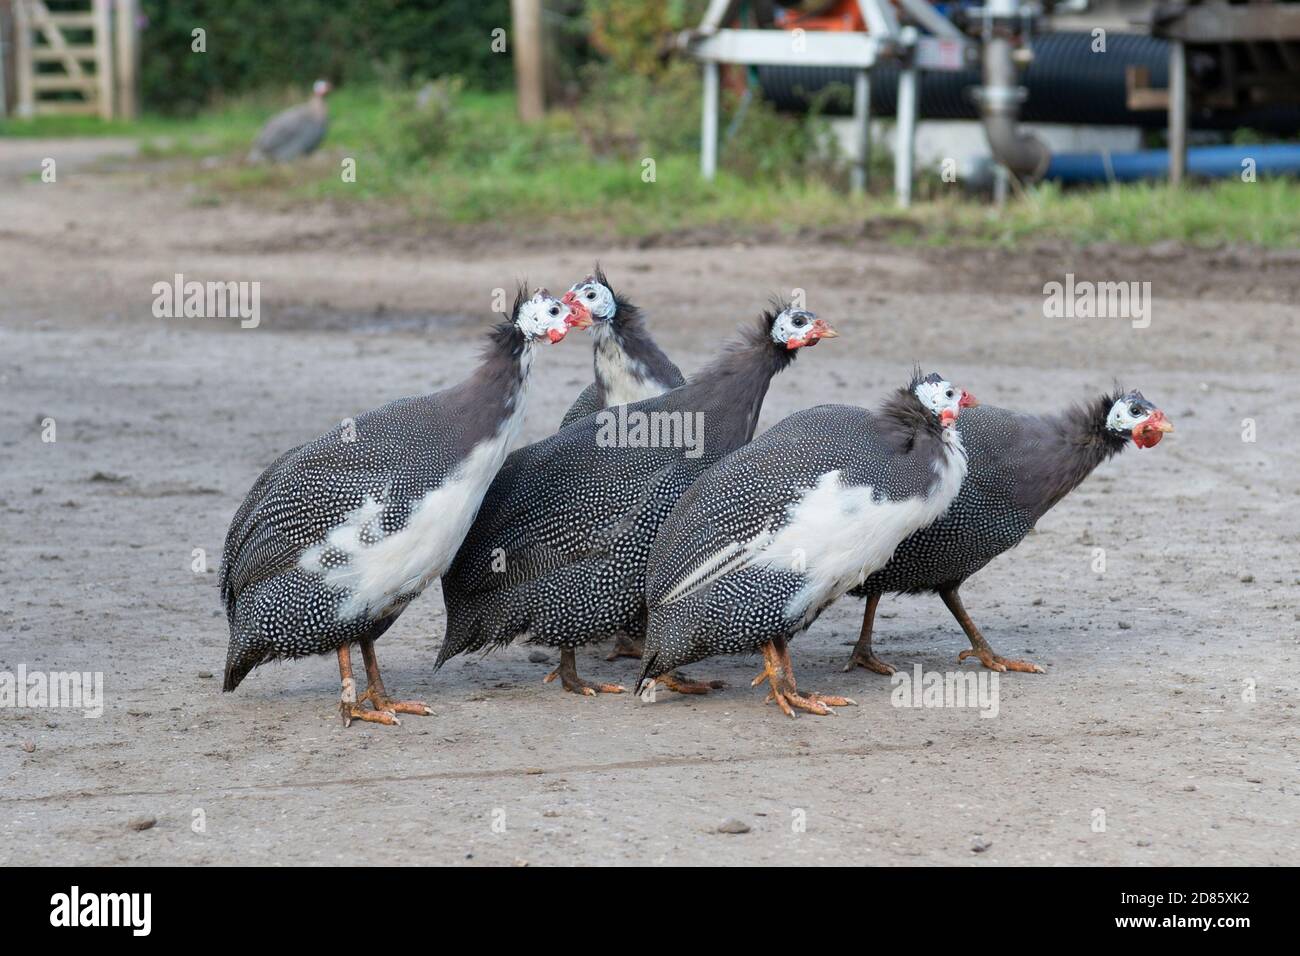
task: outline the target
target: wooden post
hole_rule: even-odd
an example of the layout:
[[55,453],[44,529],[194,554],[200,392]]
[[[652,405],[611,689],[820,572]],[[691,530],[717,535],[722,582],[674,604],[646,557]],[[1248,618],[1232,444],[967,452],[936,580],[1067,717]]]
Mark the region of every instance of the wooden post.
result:
[[137,26],[138,0],[116,0],[115,20],[116,38],[116,77],[117,81],[119,114],[123,119],[132,120],[138,116],[138,92],[137,77],[138,61]]
[[539,121],[545,113],[545,76],[543,46],[542,0],[511,0],[513,35],[511,39],[516,80],[518,112],[521,120],[527,122]]
[[113,91],[113,72],[111,51],[110,0],[93,0],[93,14],[95,34],[98,111],[100,118],[104,120],[112,120],[114,112]]
[[35,93],[33,85],[32,36],[32,24],[26,4],[26,0],[17,0],[13,8],[17,94],[17,116],[27,119],[35,114]]

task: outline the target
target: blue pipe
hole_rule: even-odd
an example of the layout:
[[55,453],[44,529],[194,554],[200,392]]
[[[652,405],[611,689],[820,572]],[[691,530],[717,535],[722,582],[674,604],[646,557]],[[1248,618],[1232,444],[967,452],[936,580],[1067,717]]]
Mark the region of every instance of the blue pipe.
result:
[[[1064,183],[1121,182],[1167,177],[1169,161],[1166,150],[1148,150],[1128,153],[1054,153],[1044,178]],[[1242,175],[1245,160],[1254,160],[1256,175],[1300,175],[1300,144],[1271,144],[1248,146],[1214,146],[1189,148],[1187,167],[1189,175],[1210,178],[1225,178]]]

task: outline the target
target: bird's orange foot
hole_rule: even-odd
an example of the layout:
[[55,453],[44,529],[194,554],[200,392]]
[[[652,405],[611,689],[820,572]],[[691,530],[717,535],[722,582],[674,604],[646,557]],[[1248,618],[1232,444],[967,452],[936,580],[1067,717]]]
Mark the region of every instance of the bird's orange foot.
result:
[[782,710],[787,716],[793,717],[796,709],[823,716],[836,715],[832,707],[856,705],[855,701],[850,698],[839,696],[816,694],[801,695],[793,691],[769,691],[764,701],[766,703],[775,699]]
[[399,726],[400,722],[393,712],[384,710],[373,710],[367,709],[359,703],[343,701],[340,705],[340,716],[345,728],[350,726],[353,720],[377,723],[389,726]]
[[894,674],[897,670],[894,666],[882,660],[871,650],[864,652],[855,649],[851,655],[849,660],[842,669],[845,673],[851,671],[857,666],[887,676]]
[[574,674],[570,675],[563,673],[561,668],[556,668],[544,678],[544,683],[549,683],[559,678],[565,691],[586,696],[594,696],[600,693],[623,693],[626,689],[623,685],[600,683],[589,683]]
[[712,690],[725,688],[725,682],[720,680],[696,681],[688,678],[683,674],[673,671],[655,678],[656,683],[662,684],[669,689],[678,693],[699,695],[708,693]]
[[643,652],[643,641],[620,633],[616,636],[615,644],[604,660],[611,661],[624,657],[638,659],[642,658]]
[[368,689],[360,698],[360,702],[369,701],[376,711],[381,712],[409,714],[423,716],[430,716],[434,713],[427,703],[420,701],[395,701],[383,694],[378,694]]
[[588,683],[579,677],[576,670],[576,657],[573,648],[561,648],[559,665],[544,678],[544,683],[549,683],[560,677],[564,691],[585,696],[594,696],[599,693],[623,693],[626,689],[621,685],[612,684]]
[[795,709],[822,716],[834,715],[833,707],[844,706],[856,706],[856,701],[847,697],[814,693],[798,694],[787,649],[776,650],[770,644],[764,646],[765,670],[751,681],[751,687],[767,681],[771,687],[763,703],[774,700],[786,716],[795,717]]
[[959,654],[959,662],[963,661],[969,657],[977,658],[985,668],[1000,672],[1006,672],[1047,673],[1041,666],[1026,660],[1004,658],[986,648],[981,650],[971,649],[962,650]]

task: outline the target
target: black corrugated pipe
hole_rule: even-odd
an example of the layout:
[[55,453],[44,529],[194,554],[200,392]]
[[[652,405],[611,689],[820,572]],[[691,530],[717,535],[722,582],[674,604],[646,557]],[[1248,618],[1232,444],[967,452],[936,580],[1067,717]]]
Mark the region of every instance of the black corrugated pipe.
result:
[[[1094,38],[1087,32],[1036,33],[1032,42],[1034,57],[1018,78],[1028,94],[1020,110],[1021,122],[1124,126],[1165,129],[1167,122],[1165,110],[1129,110],[1127,104],[1126,67],[1146,67],[1153,88],[1167,86],[1169,42],[1145,35],[1108,32],[1105,55],[1093,51]],[[805,66],[762,66],[756,71],[764,97],[782,110],[805,111],[832,84],[844,94],[822,103],[823,112],[832,115],[851,115],[854,70]],[[919,86],[920,116],[925,119],[978,119],[979,113],[969,91],[983,82],[980,70],[974,68],[951,72],[922,72]],[[1276,105],[1227,110],[1193,109],[1189,118],[1192,129],[1230,129],[1245,127],[1289,137],[1300,130],[1300,108]],[[874,118],[895,116],[899,67],[883,61],[871,73],[871,111]],[[1189,67],[1195,72],[1199,65],[1189,60]]]

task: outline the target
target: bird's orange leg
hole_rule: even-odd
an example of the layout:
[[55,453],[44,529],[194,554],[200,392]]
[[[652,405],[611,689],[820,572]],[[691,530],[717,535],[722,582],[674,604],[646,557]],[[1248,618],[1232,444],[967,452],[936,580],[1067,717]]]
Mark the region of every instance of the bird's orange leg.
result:
[[353,719],[389,725],[396,725],[400,723],[392,712],[366,710],[358,702],[352,668],[349,645],[345,644],[338,648],[337,653],[341,679],[341,696],[339,710],[344,727],[349,727]]
[[891,675],[897,671],[895,667],[876,656],[872,648],[872,635],[875,615],[881,594],[875,593],[869,595],[864,611],[863,620],[859,638],[843,671],[848,672],[859,666],[884,675]]
[[1026,660],[1004,658],[994,652],[982,635],[965,609],[958,594],[957,587],[941,590],[940,595],[946,605],[963,629],[972,645],[972,649],[960,651],[959,662],[969,657],[977,657],[985,668],[1001,672],[1012,671],[1034,673],[1046,673],[1041,666]]
[[432,715],[434,711],[423,701],[394,701],[387,695],[380,672],[373,641],[362,640],[360,644],[362,651],[368,683],[367,689],[360,699],[360,703],[368,700],[377,712],[410,714],[424,716]]
[[769,683],[770,688],[764,703],[773,699],[787,716],[794,717],[794,710],[798,709],[818,715],[834,715],[832,707],[855,705],[855,700],[845,697],[812,693],[803,695],[798,693],[787,646],[784,639],[778,637],[763,645],[764,669],[751,683],[753,687],[765,681]]
[[550,683],[558,677],[565,691],[586,696],[594,696],[599,693],[621,693],[626,690],[622,685],[610,684],[590,684],[580,678],[576,670],[576,656],[573,648],[562,648],[560,654],[560,664],[544,678],[544,683]]

